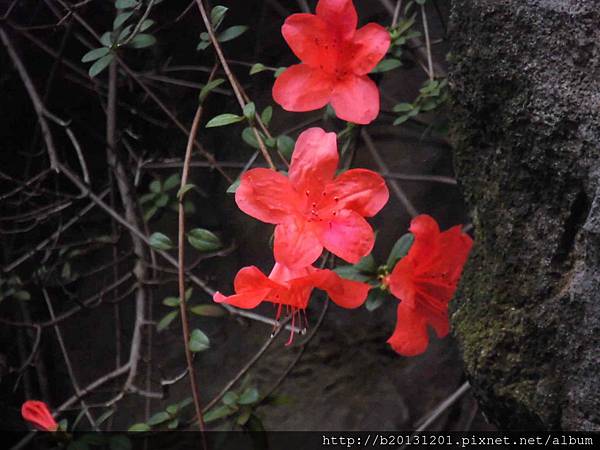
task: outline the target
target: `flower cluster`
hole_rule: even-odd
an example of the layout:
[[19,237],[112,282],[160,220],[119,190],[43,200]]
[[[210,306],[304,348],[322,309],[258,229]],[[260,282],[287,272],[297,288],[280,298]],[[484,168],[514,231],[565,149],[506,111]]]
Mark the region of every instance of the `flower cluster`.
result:
[[228,297],[216,292],[214,301],[227,303],[243,308],[253,308],[265,300],[279,305],[277,315],[278,319],[283,305],[295,319],[296,312],[306,309],[313,288],[323,289],[337,305],[347,308],[356,308],[365,301],[370,285],[343,279],[331,270],[314,268],[312,264],[320,257],[324,249],[351,263],[355,263],[371,252],[374,242],[374,231],[364,218],[374,216],[387,202],[389,195],[385,182],[379,174],[365,169],[352,169],[335,176],[339,158],[335,133],[327,133],[319,128],[312,128],[301,133],[297,140],[287,176],[270,169],[256,168],[243,173],[235,195],[236,203],[243,212],[263,222],[275,224],[274,247],[275,265],[268,278],[255,266],[242,268],[235,278],[234,286],[236,294]]
[[[313,289],[322,289],[338,306],[355,309],[365,301],[370,289],[377,285],[399,299],[396,328],[388,342],[397,353],[407,356],[423,353],[428,345],[428,326],[432,327],[440,338],[449,333],[448,304],[454,294],[473,241],[457,225],[442,233],[435,219],[425,215],[414,218],[409,229],[415,239],[407,254],[391,267],[381,266],[382,275],[366,283],[343,278],[329,269],[319,269],[313,266],[325,249],[346,262],[356,264],[373,250],[374,232],[365,218],[376,215],[388,201],[389,194],[384,180],[378,173],[364,169],[352,169],[337,173],[339,160],[336,135],[319,128],[311,128],[301,133],[296,142],[288,174],[262,168],[252,169],[242,175],[235,196],[236,203],[243,212],[261,221],[274,225],[274,266],[268,277],[255,266],[241,268],[234,280],[235,295],[227,296],[217,292],[213,300],[243,308],[254,308],[264,301],[277,304],[277,320],[282,313],[291,314],[293,325],[298,313],[306,309]],[[315,14],[294,14],[287,18],[282,28],[283,37],[301,62],[288,68],[277,78],[273,88],[273,99],[287,111],[309,111],[331,104],[338,118],[358,124],[369,124],[379,114],[379,90],[367,75],[382,60],[390,46],[390,35],[386,29],[372,22],[357,30],[358,18],[352,0],[319,0]]]

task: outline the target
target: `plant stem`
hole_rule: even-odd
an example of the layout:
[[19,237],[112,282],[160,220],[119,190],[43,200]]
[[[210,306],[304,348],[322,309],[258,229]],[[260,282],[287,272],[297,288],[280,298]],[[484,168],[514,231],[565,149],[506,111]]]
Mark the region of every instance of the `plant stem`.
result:
[[[201,433],[203,448],[208,450],[205,434],[205,427],[196,376],[195,368],[193,364],[193,359],[189,344],[190,334],[185,293],[185,214],[183,201],[184,195],[182,190],[178,199],[179,203],[178,214],[178,277],[181,321],[182,325],[182,333],[189,376],[198,425]],[[181,189],[187,184],[189,170],[189,166],[193,150],[195,137],[198,131],[203,109],[201,104],[199,104],[194,117],[187,145],[181,179]]]

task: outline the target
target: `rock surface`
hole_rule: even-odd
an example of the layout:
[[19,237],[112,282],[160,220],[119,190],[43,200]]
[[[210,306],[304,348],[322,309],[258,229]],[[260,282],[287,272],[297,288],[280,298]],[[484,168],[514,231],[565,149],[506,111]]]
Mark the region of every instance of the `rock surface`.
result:
[[452,318],[454,332],[460,343],[468,376],[487,416],[502,429],[532,429],[600,430],[600,4],[599,0],[454,0],[452,18],[451,84],[453,93],[453,140],[456,148],[455,167],[473,214],[476,242],[459,289]]

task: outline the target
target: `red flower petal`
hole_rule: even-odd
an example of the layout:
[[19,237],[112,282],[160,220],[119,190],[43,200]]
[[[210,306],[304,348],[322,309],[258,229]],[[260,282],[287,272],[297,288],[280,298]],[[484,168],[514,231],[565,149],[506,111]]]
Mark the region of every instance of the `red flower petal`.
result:
[[353,0],[319,0],[316,9],[317,15],[324,20],[344,38],[348,38],[352,37],[356,29],[358,21],[357,13],[352,1]]
[[45,402],[33,400],[30,400],[23,403],[21,410],[22,417],[33,425],[38,429],[44,431],[55,431],[58,429],[58,425]]
[[352,58],[352,63],[351,67],[356,75],[365,75],[372,71],[375,67],[383,58],[389,49],[390,43],[390,34],[385,28],[378,24],[374,23],[370,23],[357,30],[352,43],[356,46],[355,53]]
[[298,112],[311,111],[324,107],[330,100],[333,89],[333,81],[330,76],[320,70],[314,69],[304,64],[299,64],[288,67],[276,80],[273,87],[272,94],[275,101],[284,109],[288,111]]
[[327,190],[333,196],[338,198],[337,207],[341,209],[350,209],[365,217],[371,217],[381,210],[387,202],[389,198],[389,192],[384,179],[378,173],[365,169],[351,169],[338,176]]
[[364,303],[371,287],[368,284],[342,278],[338,274],[331,270],[320,270],[314,276],[314,282],[316,287],[327,292],[332,301],[341,307],[351,309],[356,308]]
[[291,220],[282,224],[276,226],[275,230],[274,245],[274,253],[276,261],[290,268],[301,268],[312,264],[321,255],[323,248],[321,243],[308,222]]
[[404,305],[404,303],[399,303],[397,310],[397,320],[396,327],[393,334],[387,341],[396,352],[404,356],[415,356],[424,352],[427,348],[429,340],[426,320],[417,310]]
[[337,148],[336,133],[326,133],[323,129],[314,127],[306,130],[300,134],[296,142],[289,170],[289,178],[292,185],[301,196],[305,195],[307,190],[322,189],[325,185],[333,179],[338,163],[339,158]]
[[257,168],[248,171],[242,175],[240,184],[235,193],[235,199],[238,206],[243,212],[263,222],[276,224],[284,221],[286,217],[294,213],[294,200],[296,196],[287,177],[279,173],[269,169]]
[[[398,262],[389,278],[389,286],[392,294],[401,300],[398,312],[398,320],[397,327],[389,342],[400,353],[408,356],[422,352],[427,345],[427,324],[431,325],[439,337],[447,336],[449,329],[447,307],[454,294],[464,265],[472,245],[472,239],[462,231],[459,225],[441,233],[437,222],[429,216],[421,215],[411,221],[410,231],[415,235],[415,240],[407,256]],[[410,334],[414,335],[411,341]]]
[[337,256],[353,264],[358,263],[359,260],[371,252],[374,242],[374,234],[371,227],[361,215],[349,210],[342,210],[333,221],[323,226],[321,240],[323,246]]
[[336,36],[328,23],[318,16],[311,14],[293,14],[286,19],[282,29],[282,35],[295,55],[305,64],[313,68],[322,70],[332,73],[338,59],[337,55],[340,50],[340,44],[336,40]]
[[412,258],[407,257],[401,259],[394,268],[389,278],[389,287],[391,292],[396,298],[401,299],[403,303],[411,308],[415,308],[416,298],[416,289],[414,277],[415,266]]
[[379,91],[374,82],[368,76],[355,76],[351,75],[336,84],[331,97],[331,104],[340,119],[359,124],[368,124],[374,120],[379,113],[380,106]]
[[254,266],[249,266],[241,269],[236,276],[234,284],[236,294],[231,296],[225,296],[218,292],[213,295],[213,300],[218,303],[226,303],[241,308],[250,309],[259,305],[269,294],[273,289],[277,289],[279,286],[264,275],[259,269]]

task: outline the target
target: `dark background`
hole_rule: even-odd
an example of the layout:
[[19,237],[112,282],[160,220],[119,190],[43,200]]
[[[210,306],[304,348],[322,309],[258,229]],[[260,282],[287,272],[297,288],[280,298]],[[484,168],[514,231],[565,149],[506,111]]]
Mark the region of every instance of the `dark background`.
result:
[[[378,310],[343,310],[331,304],[323,325],[277,393],[285,396],[287,404],[260,406],[257,412],[267,430],[411,430],[465,381],[458,350],[452,338],[432,339],[427,353],[410,359],[396,355],[385,342],[394,329],[396,300],[389,296]],[[79,24],[67,19],[57,27],[47,1],[19,1],[7,22],[1,22],[26,66],[49,111],[70,122],[82,145],[95,192],[103,191],[110,183],[105,154],[106,71],[93,81],[85,76],[89,65],[79,62],[92,39]],[[35,211],[56,200],[51,192],[77,193],[62,177],[48,173],[36,186],[35,194],[4,196],[49,166],[32,104],[4,48],[0,51],[0,168],[2,259],[5,266],[33,248],[88,203],[85,199],[74,199],[65,210],[51,214],[34,214],[25,221],[18,217],[26,211]],[[49,317],[39,288],[43,284],[51,294],[57,315],[115,281],[111,269],[83,275],[112,261],[114,247],[123,258],[118,266],[121,275],[131,269],[129,236],[119,229],[114,244],[85,246],[70,261],[72,272],[82,275],[66,281],[61,273],[65,263],[60,245],[112,234],[110,219],[96,208],[60,237],[52,249],[39,252],[2,279],[18,274],[32,298],[27,303],[8,298],[0,302],[0,316],[14,321],[45,320]],[[122,56],[181,122],[189,126],[197,104],[198,86],[185,87],[157,80],[161,76],[203,85],[215,60],[211,48],[199,53],[195,49],[204,28],[196,6],[175,23],[189,1],[169,0],[155,7],[150,17],[157,22],[153,29],[159,44],[144,50],[124,50]],[[249,65],[258,62],[277,68],[297,62],[278,31],[286,15],[300,10],[297,1],[220,1],[229,9],[225,25],[247,24],[251,29],[240,38],[222,45],[228,59],[258,109],[273,105],[275,111],[270,130],[295,136],[310,123],[331,130],[342,130],[342,123],[330,118],[322,121],[323,111],[301,114],[285,113],[271,99],[272,71],[248,76]],[[402,68],[377,76],[382,91],[382,114],[368,129],[391,173],[453,176],[452,153],[445,134],[436,131],[447,115],[445,108],[393,127],[393,104],[413,101],[426,75],[417,63],[414,50],[405,52]],[[269,243],[271,228],[240,213],[227,189],[229,184],[216,170],[195,165],[190,178],[200,189],[191,196],[196,210],[188,216],[188,228],[202,227],[216,232],[231,252],[201,261],[193,272],[214,288],[229,294],[236,271],[252,263],[267,272],[273,263]],[[38,356],[23,372],[17,370],[30,351],[34,336],[26,329],[0,323],[0,413],[5,430],[24,428],[18,409],[25,398],[41,398],[55,407],[74,393],[52,327],[43,329]],[[149,182],[178,172],[178,167],[158,167],[166,158],[182,158],[187,139],[132,80],[121,73],[119,79],[118,129],[123,144],[119,151],[128,163],[138,196],[148,193]],[[85,308],[60,326],[81,387],[114,368],[117,349],[115,329],[123,335],[119,351],[127,356],[134,298],[124,289],[106,296],[94,308]],[[210,400],[258,349],[271,332],[270,326],[234,317],[194,318],[192,326],[201,328],[211,339],[211,348],[195,357],[203,401]],[[417,211],[433,215],[443,228],[469,222],[458,187],[429,181],[398,181]],[[150,368],[150,389],[160,392],[160,380],[180,373],[185,366],[178,319],[167,330],[143,341],[153,352],[142,368]],[[241,125],[212,130],[200,129],[199,139],[218,161],[235,166],[227,171],[233,179],[254,151],[240,139]],[[164,392],[166,398],[147,400],[137,395],[125,395],[110,421],[112,429],[124,429],[154,412],[189,395],[189,383],[184,379]],[[302,335],[289,347],[283,346],[288,336],[284,332],[248,375],[248,383],[266,392],[297,354]],[[385,208],[371,223],[378,232],[374,256],[382,264],[394,241],[407,230],[411,218],[393,194]],[[488,429],[472,397],[466,394],[429,427],[433,430]],[[446,1],[428,2],[427,9],[435,63],[445,69],[448,6]],[[164,297],[178,295],[174,274],[159,272],[151,287],[153,318],[157,321],[171,309],[160,304]],[[92,1],[78,11],[98,33],[109,28],[115,13],[111,1]],[[361,25],[373,20],[387,26],[392,19],[387,7],[395,2],[356,0]],[[205,118],[239,109],[227,85],[223,84],[224,94],[214,92],[206,104]],[[166,208],[151,219],[147,229],[176,237],[176,214]],[[65,133],[53,124],[54,137],[62,160],[77,168],[77,161]],[[357,140],[354,166],[378,170],[362,140]],[[118,390],[118,384],[108,384],[89,398],[91,403],[102,403]],[[315,295],[307,314],[310,327],[315,325],[324,297]],[[41,50],[41,44],[62,53],[62,58],[82,70],[78,73]],[[210,296],[194,288],[192,303],[211,303]],[[273,306],[263,305],[257,312],[273,318]],[[179,66],[194,66],[193,70],[170,70]],[[1,14],[10,2],[0,1]],[[123,294],[117,306],[109,301]],[[115,322],[115,308],[119,308],[120,320]],[[202,165],[200,154],[193,159]]]

